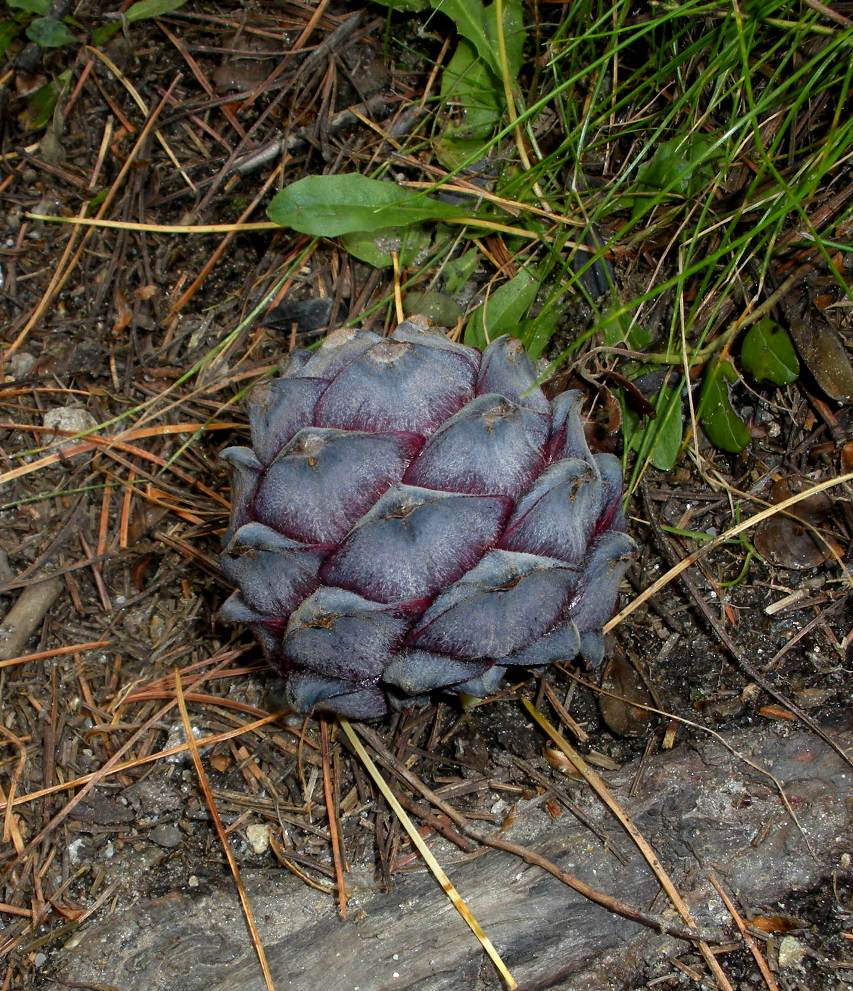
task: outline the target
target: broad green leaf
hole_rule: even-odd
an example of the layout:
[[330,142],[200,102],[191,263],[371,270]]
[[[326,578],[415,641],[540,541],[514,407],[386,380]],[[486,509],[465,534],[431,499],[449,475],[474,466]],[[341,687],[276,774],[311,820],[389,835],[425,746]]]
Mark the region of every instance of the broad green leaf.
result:
[[379,3],[401,13],[420,12],[427,9],[430,5],[428,0],[375,0]]
[[[698,194],[711,183],[713,170],[709,157],[709,150],[712,145],[711,139],[696,133],[684,137],[674,138],[660,144],[650,159],[639,168],[637,178],[637,187],[639,191],[651,194],[676,195],[684,198]],[[635,217],[654,196],[641,195],[628,198],[633,201],[633,210]]]
[[489,155],[488,138],[467,139],[452,137],[446,129],[445,135],[434,141],[433,146],[436,156],[441,164],[450,171],[454,171],[472,163],[483,160]]
[[624,390],[619,388],[618,392],[621,408],[622,430],[625,448],[630,451],[639,451],[642,444],[642,440],[645,427],[643,422],[638,414],[626,400]]
[[460,292],[476,270],[481,255],[477,248],[471,248],[460,256],[449,261],[443,268],[444,284],[444,291],[451,295]]
[[631,316],[619,305],[615,305],[602,312],[596,323],[596,327],[601,331],[603,342],[607,347],[613,347],[627,341],[631,331]]
[[20,27],[16,22],[8,20],[0,23],[0,56],[4,53],[20,32]]
[[398,227],[369,232],[355,232],[341,236],[341,245],[358,259],[376,268],[389,268],[393,266],[393,254],[397,253],[400,268],[424,267],[431,257],[448,245],[453,233],[446,225],[428,225],[417,224],[409,227]]
[[521,320],[536,297],[539,287],[539,280],[533,270],[522,269],[513,279],[501,286],[486,299],[470,316],[465,330],[464,343],[473,346],[484,348],[489,342],[502,334],[516,331]]
[[556,332],[563,314],[563,308],[559,306],[544,307],[534,319],[525,321],[517,333],[531,359],[535,361],[542,356],[550,341]]
[[49,17],[37,17],[30,22],[26,29],[26,36],[41,48],[56,48],[77,43],[77,40],[62,21]]
[[432,220],[459,218],[470,215],[468,210],[430,198],[424,193],[403,188],[394,183],[371,179],[356,173],[326,176],[309,176],[292,183],[276,195],[267,208],[268,215],[273,222],[313,236],[333,237],[356,232],[378,231],[391,227],[400,227]]
[[626,447],[636,452],[644,462],[647,458],[658,470],[670,470],[676,462],[680,450],[683,430],[681,399],[682,386],[680,376],[673,386],[663,386],[659,389],[654,402],[656,413],[655,419],[640,417],[633,406],[626,400],[624,392],[621,393],[622,419]]
[[[504,13],[503,22],[509,77],[512,83],[516,82],[524,62],[523,51],[525,36],[522,0],[505,0],[503,7]],[[499,60],[499,48],[497,34],[496,4],[492,3],[485,11],[485,26],[488,39],[498,61],[497,75],[501,75]]]
[[165,15],[183,6],[187,0],[138,0],[125,12],[124,17],[129,24]]
[[403,304],[406,317],[418,314],[428,317],[435,325],[450,328],[454,327],[462,314],[462,309],[447,293],[435,291],[416,291],[406,293]]
[[642,352],[648,347],[653,338],[652,332],[644,326],[635,323],[631,328],[628,335],[627,342],[631,349]]
[[390,228],[369,232],[359,231],[344,235],[340,241],[346,250],[360,260],[376,268],[387,268],[393,265],[392,253],[397,253],[399,263],[403,268],[425,261],[428,255],[431,241],[431,233],[422,225],[415,225],[408,228]]
[[654,438],[649,458],[655,469],[668,471],[673,467],[678,457],[682,439],[683,427],[680,395],[681,389],[680,384],[672,388],[665,387],[660,390],[655,404],[657,412],[655,420],[649,423],[647,429],[652,431]]
[[41,130],[49,123],[60,95],[68,84],[71,77],[71,70],[67,70],[55,79],[49,81],[37,89],[29,98],[27,104],[26,127],[31,130]]
[[497,46],[493,44],[486,31],[486,11],[480,0],[431,0],[431,4],[434,9],[445,14],[453,20],[459,35],[472,44],[479,56],[487,66],[500,76],[500,69]]
[[121,22],[119,20],[106,23],[95,28],[92,32],[92,45],[97,48],[104,45],[121,30]]
[[712,144],[710,139],[698,134],[692,134],[685,138],[674,138],[659,145],[649,162],[645,163],[638,172],[638,178],[641,184],[652,189],[661,190],[686,196],[699,190],[705,185],[711,174],[711,167],[708,158],[708,152]]
[[492,136],[500,120],[503,100],[498,81],[478,56],[472,45],[463,39],[459,41],[455,52],[442,74],[441,97],[450,119],[435,145],[435,151],[442,164],[451,169],[456,168],[476,155]]
[[728,360],[715,359],[709,366],[705,374],[702,386],[699,405],[699,415],[703,428],[709,439],[717,448],[733,453],[740,453],[750,442],[751,434],[747,426],[737,415],[732,407],[729,391],[729,384],[735,382],[738,377],[736,371]]
[[443,72],[440,92],[443,103],[462,109],[463,116],[461,121],[452,127],[454,137],[467,138],[488,137],[500,118],[502,106],[502,94],[497,80],[484,64],[470,44],[462,39]]
[[766,316],[750,329],[744,338],[741,350],[741,360],[745,369],[750,372],[758,382],[769,381],[777,385],[784,385],[795,381],[799,374],[799,363],[790,337],[786,331]]
[[[464,39],[472,45],[479,57],[499,78],[501,74],[496,28],[496,3],[486,8],[480,0],[377,0],[384,5],[399,12],[418,12],[430,6],[436,11],[443,13],[453,21],[460,39]],[[523,12],[521,0],[504,0],[504,32],[510,78],[515,81],[522,65],[521,52],[524,41]]]
[[28,12],[43,16],[47,14],[50,6],[50,0],[5,0],[9,8]]
[[[442,74],[441,93],[443,103],[449,108],[451,120],[435,143],[436,156],[447,168],[454,169],[487,154],[485,146],[496,130],[505,109],[505,96],[500,62],[495,3],[486,8],[477,0],[432,0],[434,8],[453,18],[460,36],[455,52]],[[521,0],[505,0],[503,22],[509,80],[514,85],[523,63],[524,30]]]
[[652,335],[649,330],[638,324],[632,324],[632,316],[628,313],[624,312],[623,307],[617,303],[602,312],[598,318],[596,328],[601,331],[604,344],[609,347],[614,347],[622,343],[636,351],[642,351],[648,346],[652,339]]

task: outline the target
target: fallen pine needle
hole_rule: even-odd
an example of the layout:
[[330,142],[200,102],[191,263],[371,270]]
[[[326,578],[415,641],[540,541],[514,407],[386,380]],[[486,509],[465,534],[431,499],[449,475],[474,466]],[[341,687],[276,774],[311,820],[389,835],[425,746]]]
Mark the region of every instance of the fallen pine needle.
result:
[[[101,60],[113,74],[118,81],[124,86],[146,118],[150,117],[150,110],[142,97],[129,79],[104,51],[94,46],[86,46],[88,52],[93,56]],[[162,133],[154,128],[154,134],[169,159],[192,191],[197,192],[196,187],[187,173],[183,168]]]
[[33,914],[32,910],[9,903],[0,902],[0,914],[5,914],[31,918]]
[[648,705],[613,692],[606,691],[599,686],[579,676],[575,672],[565,671],[578,684],[599,695],[608,697],[628,706],[657,715],[669,720],[673,724],[679,724],[690,727],[713,738],[737,760],[742,762],[772,782],[784,806],[800,833],[806,846],[813,858],[817,859],[816,853],[795,811],[788,798],[781,781],[765,767],[755,762],[732,746],[722,734],[701,723],[696,722],[671,712]]
[[65,646],[11,658],[0,661],[0,669],[23,664],[101,648],[109,646],[110,640],[101,640]]
[[444,871],[435,858],[375,765],[347,720],[339,716],[339,724],[373,780],[399,820],[414,845],[458,912],[477,938],[510,991],[519,988],[517,983],[503,962],[497,951]]
[[324,885],[313,878],[305,872],[294,862],[287,857],[283,846],[273,833],[270,836],[270,847],[279,862],[289,870],[305,884],[326,895],[333,895],[335,892],[335,887],[331,885]]
[[182,688],[180,670],[175,670],[175,687],[176,699],[182,720],[186,739],[200,785],[219,839],[233,876],[252,943],[258,958],[267,989],[275,991],[275,987],[264,949],[257,930],[252,909],[231,845],[220,817],[201,760],[197,744],[194,737]]
[[347,894],[344,879],[344,870],[339,829],[335,806],[331,775],[330,733],[328,720],[321,717],[320,723],[322,771],[325,804],[326,802],[328,828],[331,840],[333,861],[334,865],[340,917],[345,920],[347,916]]
[[[77,231],[75,230],[69,240],[47,288],[22,329],[0,357],[0,365],[5,364],[22,345],[31,331],[36,326],[49,305],[67,282],[71,274],[76,268],[85,250],[88,233],[84,234],[77,245]],[[150,114],[132,149],[124,158],[124,162],[110,188],[98,207],[97,216],[102,218],[106,213],[129,172],[135,165],[137,157],[161,112],[168,100],[175,85],[174,81],[163,94],[158,104]],[[80,211],[81,215],[87,210],[85,202]]]
[[[281,230],[281,226],[271,221],[198,225],[178,225],[160,224],[70,216],[66,217],[55,215],[27,213],[26,217],[37,221],[67,224],[75,226],[120,229],[121,230],[153,233],[198,235],[254,231]],[[502,233],[519,237],[529,240],[538,240],[540,235],[521,228],[474,216],[448,217],[445,222],[484,230],[494,233]]]
[[67,224],[75,226],[90,227],[152,233],[177,234],[222,234],[252,231],[281,230],[280,226],[270,221],[197,225],[169,225],[73,216],[63,216],[32,213],[27,215],[29,219],[47,222]]

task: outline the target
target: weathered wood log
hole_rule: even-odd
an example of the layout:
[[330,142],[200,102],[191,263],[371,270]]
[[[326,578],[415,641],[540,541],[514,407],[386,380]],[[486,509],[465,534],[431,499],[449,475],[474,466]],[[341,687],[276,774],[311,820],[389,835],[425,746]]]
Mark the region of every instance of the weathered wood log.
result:
[[[732,932],[729,916],[705,875],[712,869],[746,914],[795,890],[813,888],[835,868],[850,837],[850,769],[820,741],[795,727],[764,725],[728,736],[729,744],[779,780],[800,822],[795,823],[771,780],[709,737],[657,757],[644,768],[636,794],[627,794],[638,767],[631,765],[608,777],[610,787],[656,850],[705,931],[726,939]],[[357,893],[350,902],[351,920],[342,923],[329,900],[280,870],[245,877],[278,990],[304,991],[461,991],[502,986],[466,926],[427,872],[400,877],[393,893]],[[686,944],[630,922],[582,899],[551,876],[492,850],[475,861],[453,865],[443,857],[452,878],[524,990],[621,987],[647,963],[683,950]],[[53,975],[63,981],[115,986],[125,991],[261,991],[263,983],[231,883],[226,877],[129,908],[110,919],[92,923],[52,960]],[[580,800],[628,859],[623,865],[570,816],[551,821],[538,810],[520,808],[509,837],[534,848],[595,887],[679,922],[642,858],[593,795]],[[837,740],[849,747],[853,732],[831,728]]]

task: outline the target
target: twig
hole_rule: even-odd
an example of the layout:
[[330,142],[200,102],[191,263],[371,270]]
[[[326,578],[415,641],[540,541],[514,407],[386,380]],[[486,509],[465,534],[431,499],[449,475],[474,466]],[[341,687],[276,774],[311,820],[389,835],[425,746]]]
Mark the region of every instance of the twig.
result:
[[[109,57],[106,53],[97,47],[87,46],[89,54],[100,60],[126,89],[144,116],[148,117],[150,112],[149,107],[131,82]],[[163,135],[159,129],[154,129],[153,133],[168,157],[193,193],[197,192],[196,187],[180,163]],[[176,83],[173,83],[169,90],[170,95]]]
[[57,578],[50,579],[27,587],[20,595],[0,624],[0,662],[17,659],[30,637],[42,621],[62,590],[64,584]]
[[785,808],[800,832],[807,847],[813,858],[817,861],[817,855],[794,809],[789,800],[781,782],[774,774],[765,767],[755,762],[731,745],[721,733],[702,724],[657,707],[649,705],[604,689],[581,677],[572,671],[565,672],[576,682],[594,693],[614,699],[625,705],[657,715],[711,736],[734,757],[771,781],[776,789]]
[[[257,170],[285,154],[293,154],[307,147],[316,132],[316,123],[302,128],[283,138],[267,144],[235,163],[232,170],[245,175]],[[377,96],[332,115],[327,127],[328,133],[333,134],[361,123],[360,117],[364,116],[378,120],[390,116],[396,103],[388,100],[385,96]]]
[[544,793],[538,797],[537,802],[552,796],[561,804],[586,828],[598,839],[603,847],[614,856],[623,866],[628,864],[628,859],[625,854],[603,830],[592,821],[590,817],[574,802],[570,799],[563,789],[559,788],[543,774],[522,758],[513,754],[512,759],[514,764],[525,774],[545,789]]

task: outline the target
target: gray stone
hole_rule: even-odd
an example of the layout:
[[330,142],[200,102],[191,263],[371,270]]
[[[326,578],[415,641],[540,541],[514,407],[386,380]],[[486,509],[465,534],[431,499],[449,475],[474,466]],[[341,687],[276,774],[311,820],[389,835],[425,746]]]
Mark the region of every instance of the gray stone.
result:
[[179,846],[183,839],[183,835],[178,827],[172,824],[160,824],[152,829],[148,835],[150,840],[160,846],[169,849]]

